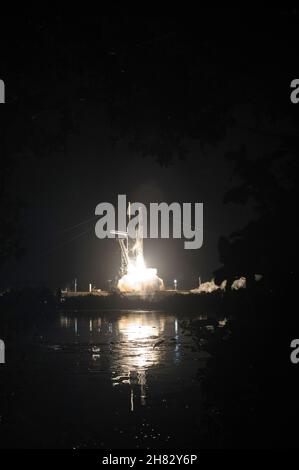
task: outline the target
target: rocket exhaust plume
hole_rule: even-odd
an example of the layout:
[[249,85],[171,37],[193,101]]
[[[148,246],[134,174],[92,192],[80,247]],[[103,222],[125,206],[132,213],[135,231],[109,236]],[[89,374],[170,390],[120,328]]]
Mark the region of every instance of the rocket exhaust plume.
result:
[[[119,279],[117,287],[123,293],[142,293],[144,294],[162,290],[164,289],[164,281],[157,276],[157,270],[153,268],[147,268],[145,262],[143,252],[143,233],[142,214],[139,210],[138,221],[138,226],[136,231],[135,243],[131,249],[128,232],[111,232],[121,238],[118,239],[121,250],[121,278]],[[130,221],[130,203],[129,205],[128,212]]]
[[141,293],[148,293],[160,290],[163,290],[164,286],[163,282],[157,275],[157,270],[153,268],[147,268],[145,264],[143,256],[138,256],[135,261],[130,261],[128,267],[127,273],[121,277],[121,278],[118,282],[118,288],[121,292],[128,293],[140,292]]

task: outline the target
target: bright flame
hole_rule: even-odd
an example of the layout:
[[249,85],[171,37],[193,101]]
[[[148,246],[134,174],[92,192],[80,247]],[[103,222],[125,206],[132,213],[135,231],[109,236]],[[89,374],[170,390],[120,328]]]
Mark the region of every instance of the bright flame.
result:
[[147,268],[143,257],[141,254],[137,255],[137,256],[135,261],[129,261],[127,273],[120,279],[118,283],[118,287],[120,291],[125,293],[142,292],[151,292],[164,289],[163,281],[157,276],[157,270],[153,268]]

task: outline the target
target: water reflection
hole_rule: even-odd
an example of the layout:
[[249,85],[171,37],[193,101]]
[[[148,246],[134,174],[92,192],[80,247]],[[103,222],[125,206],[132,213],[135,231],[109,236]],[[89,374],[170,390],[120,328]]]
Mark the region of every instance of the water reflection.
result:
[[[14,447],[19,444],[26,448],[156,449],[185,449],[196,448],[200,439],[199,429],[203,406],[202,389],[197,376],[199,369],[205,367],[206,357],[193,341],[187,324],[195,319],[194,315],[185,316],[160,312],[132,311],[71,311],[57,317],[42,318],[36,325],[34,337],[24,343],[24,359],[21,365],[17,362],[11,384],[15,392],[11,397],[13,404],[3,422],[3,437]],[[202,328],[209,326],[209,321],[202,318]]]
[[74,317],[65,315],[60,316],[60,327],[72,335],[72,339],[82,344],[86,342],[91,345],[88,349],[91,359],[89,368],[92,373],[101,373],[108,368],[110,375],[112,387],[129,387],[129,411],[134,412],[138,403],[142,406],[146,405],[148,389],[148,374],[151,369],[163,367],[168,360],[174,364],[180,362],[180,329],[178,319],[174,316],[166,316],[156,312],[130,312],[102,314],[99,318]]
[[[158,318],[153,314],[136,314],[134,315],[128,315],[120,318],[116,325],[117,331],[121,341],[120,346],[111,365],[112,375],[112,380],[114,386],[126,383],[130,386],[131,391],[130,395],[131,399],[130,404],[132,413],[134,411],[135,401],[139,399],[142,406],[146,405],[147,383],[147,370],[152,367],[158,365],[162,358],[163,352],[160,348],[156,346],[158,339],[165,333],[166,323],[165,319]],[[175,319],[170,318],[167,323],[168,333]]]

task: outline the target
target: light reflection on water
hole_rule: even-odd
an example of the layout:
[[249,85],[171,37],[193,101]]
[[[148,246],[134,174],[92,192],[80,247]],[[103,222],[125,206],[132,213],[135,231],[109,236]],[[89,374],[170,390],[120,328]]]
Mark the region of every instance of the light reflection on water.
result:
[[[26,397],[28,420],[32,422],[32,416],[38,416],[40,407],[44,410],[47,426],[46,447],[51,441],[53,446],[88,448],[187,448],[198,445],[198,429],[202,406],[201,391],[197,375],[199,368],[204,367],[206,357],[199,351],[188,332],[183,329],[181,317],[163,312],[127,311],[86,312],[65,313],[42,329],[32,356],[26,367],[31,370],[36,389],[35,400],[32,400],[32,392],[29,387]],[[32,439],[40,439],[40,434],[34,432]],[[60,424],[59,430],[55,432],[57,420]]]
[[[74,316],[61,315],[60,320],[61,329],[66,329],[79,342],[91,341],[96,343],[90,347],[91,358],[90,371],[95,372],[101,372],[107,365],[107,357],[111,376],[111,385],[114,387],[126,385],[129,389],[130,401],[130,411],[134,412],[136,400],[140,402],[141,406],[146,406],[147,390],[147,375],[149,369],[165,365],[168,362],[178,363],[180,359],[180,331],[178,319],[173,316],[167,316],[157,312],[124,312],[114,318],[112,313],[96,318],[78,318]],[[88,322],[88,332],[86,327]]]
[[134,410],[134,403],[135,399],[134,386],[136,383],[140,388],[140,402],[143,407],[146,403],[147,373],[147,369],[158,365],[163,359],[165,353],[161,347],[165,340],[160,339],[166,334],[172,333],[173,323],[176,320],[171,317],[167,319],[162,318],[158,318],[151,314],[136,315],[121,318],[117,324],[118,332],[122,339],[121,346],[119,352],[112,365],[113,383],[114,386],[123,383],[127,383],[130,387],[131,392],[130,395],[131,398],[130,403],[132,413]]
[[118,449],[149,448],[188,449],[197,447],[202,406],[201,388],[197,376],[198,370],[203,367],[206,359],[193,342],[192,337],[184,330],[181,316],[160,312],[132,311],[80,312],[72,311],[36,324],[35,335],[27,346],[22,366],[16,365],[13,388],[16,392],[6,425],[5,437],[12,447],[19,445],[26,448],[71,448]]

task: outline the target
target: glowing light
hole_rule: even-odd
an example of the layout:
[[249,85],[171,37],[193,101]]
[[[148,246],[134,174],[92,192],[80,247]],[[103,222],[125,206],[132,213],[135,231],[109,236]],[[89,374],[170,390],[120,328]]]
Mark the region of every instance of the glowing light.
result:
[[161,325],[156,318],[151,315],[142,314],[137,316],[137,315],[126,317],[121,318],[118,323],[118,327],[120,332],[124,337],[125,340],[129,342],[139,340],[149,340],[153,341],[164,331],[165,327],[165,320],[161,320]]
[[164,287],[163,281],[157,276],[157,270],[153,268],[147,268],[142,254],[137,256],[135,261],[129,260],[127,272],[118,282],[118,287],[121,292],[128,293],[139,292],[144,293],[153,291],[162,290]]
[[[142,211],[139,211],[138,218],[138,224],[135,228],[135,242],[133,247],[129,246],[131,245],[129,234],[129,229],[125,232],[113,231],[111,233],[120,237],[119,242],[121,250],[121,268],[122,276],[118,283],[118,289],[124,293],[146,293],[158,291],[164,289],[163,281],[157,276],[157,270],[152,268],[147,268],[144,260],[143,251],[143,226]],[[130,222],[131,214],[131,208],[129,203],[128,213]]]
[[158,339],[163,333],[165,329],[165,322],[164,318],[160,323],[156,317],[151,314],[149,315],[144,314],[140,315],[134,315],[126,317],[122,317],[118,322],[118,329],[122,336],[122,340],[129,345],[129,350],[128,354],[122,354],[119,358],[119,364],[120,369],[117,374],[119,376],[128,376],[131,384],[133,373],[138,374],[137,381],[139,384],[142,379],[143,372],[149,368],[158,364],[161,357],[161,352],[159,348],[152,348]]

